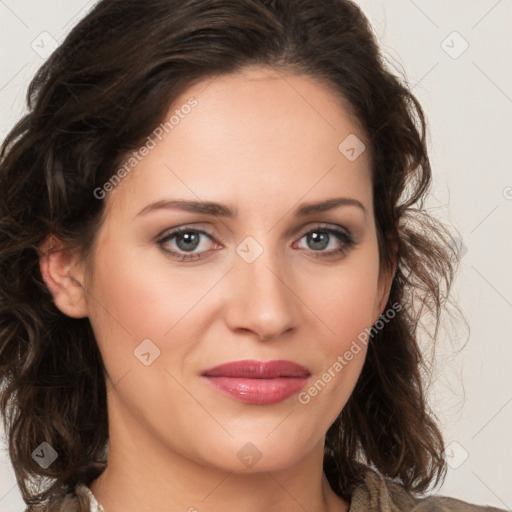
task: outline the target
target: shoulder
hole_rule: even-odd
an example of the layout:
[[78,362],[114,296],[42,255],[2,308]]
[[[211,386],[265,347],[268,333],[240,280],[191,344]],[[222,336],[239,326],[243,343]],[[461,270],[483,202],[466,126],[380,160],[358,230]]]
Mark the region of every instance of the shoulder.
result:
[[435,495],[425,498],[419,498],[410,493],[399,483],[383,477],[370,469],[364,473],[364,481],[355,488],[352,494],[349,512],[376,512],[383,511],[406,512],[504,512],[504,510],[493,507],[473,504],[457,499],[439,495]]

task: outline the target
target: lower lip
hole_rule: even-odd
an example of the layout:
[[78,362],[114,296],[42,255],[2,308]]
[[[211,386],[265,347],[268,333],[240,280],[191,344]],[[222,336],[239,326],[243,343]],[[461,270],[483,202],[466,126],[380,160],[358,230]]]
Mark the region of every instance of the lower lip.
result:
[[308,377],[286,377],[265,379],[230,377],[215,377],[205,376],[205,378],[211,386],[223,394],[228,396],[240,402],[257,405],[265,405],[278,403],[298,393],[306,384]]

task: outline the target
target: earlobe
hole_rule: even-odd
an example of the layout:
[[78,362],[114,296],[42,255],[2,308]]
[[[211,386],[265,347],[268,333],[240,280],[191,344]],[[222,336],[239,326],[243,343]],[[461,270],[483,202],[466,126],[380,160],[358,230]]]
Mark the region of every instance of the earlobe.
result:
[[79,251],[75,250],[67,250],[53,237],[49,237],[41,244],[39,261],[41,274],[44,281],[52,295],[56,307],[63,313],[70,317],[77,318],[88,317],[88,312],[86,298],[86,293],[83,284],[83,265],[81,264]]

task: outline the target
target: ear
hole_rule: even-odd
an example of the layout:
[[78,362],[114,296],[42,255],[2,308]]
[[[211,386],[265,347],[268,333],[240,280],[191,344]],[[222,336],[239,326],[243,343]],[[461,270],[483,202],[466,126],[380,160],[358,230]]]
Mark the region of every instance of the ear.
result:
[[70,317],[77,318],[88,317],[88,312],[86,298],[86,292],[84,286],[84,274],[83,265],[81,262],[79,250],[66,250],[63,246],[55,237],[49,236],[40,246],[40,270],[44,281],[51,293],[55,304],[60,311]]
[[396,261],[392,261],[394,263],[387,268],[382,269],[379,275],[378,282],[378,290],[375,303],[374,316],[373,323],[377,322],[380,316],[384,313],[384,309],[388,301],[392,284],[396,273]]

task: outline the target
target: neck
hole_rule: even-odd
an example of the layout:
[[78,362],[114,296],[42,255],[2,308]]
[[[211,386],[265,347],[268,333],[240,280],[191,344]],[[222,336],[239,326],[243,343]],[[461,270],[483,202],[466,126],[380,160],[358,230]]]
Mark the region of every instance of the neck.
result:
[[248,512],[275,512],[285,510],[289,512],[346,512],[349,504],[332,491],[323,472],[323,444],[320,444],[290,467],[278,470],[245,473],[225,471],[190,459],[156,441],[149,431],[138,423],[123,417],[122,421],[114,417],[109,419],[110,437],[108,465],[103,474],[91,483],[90,488],[107,512],[128,512],[144,510],[165,510],[171,512],[224,512],[228,510],[239,509]]

